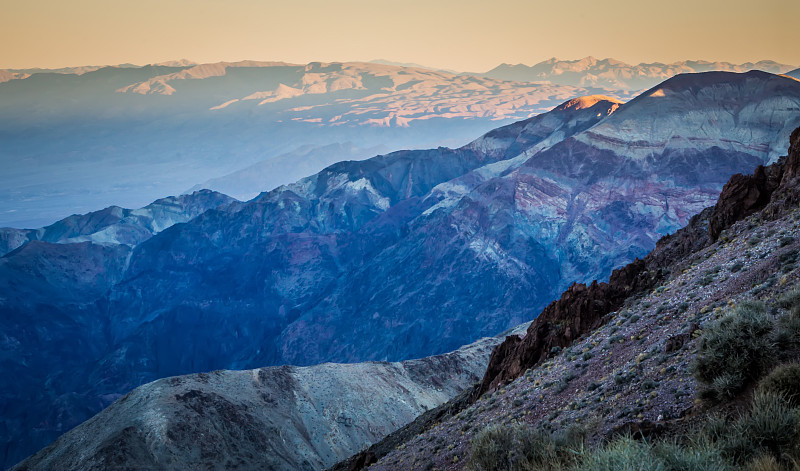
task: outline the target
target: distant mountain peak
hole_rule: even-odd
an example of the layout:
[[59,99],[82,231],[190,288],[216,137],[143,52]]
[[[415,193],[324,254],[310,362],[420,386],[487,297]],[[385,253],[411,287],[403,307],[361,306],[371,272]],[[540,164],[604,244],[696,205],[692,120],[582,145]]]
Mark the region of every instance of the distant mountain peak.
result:
[[599,95],[589,95],[575,98],[564,103],[554,109],[560,111],[567,110],[580,110],[589,108],[602,101],[606,101],[618,104],[623,104],[624,102],[615,98],[597,94]]
[[626,90],[644,90],[680,73],[695,73],[713,71],[744,72],[756,69],[775,74],[790,73],[796,67],[767,60],[738,64],[697,60],[687,60],[665,64],[657,62],[649,63],[630,64],[611,58],[598,59],[592,56],[588,56],[581,59],[573,60],[549,59],[530,66],[522,64],[510,65],[504,63],[480,76],[504,80],[527,82],[548,82],[553,84]]
[[189,67],[198,65],[198,63],[184,58],[185,59],[171,60],[165,61],[151,64],[149,65],[156,66],[179,67]]

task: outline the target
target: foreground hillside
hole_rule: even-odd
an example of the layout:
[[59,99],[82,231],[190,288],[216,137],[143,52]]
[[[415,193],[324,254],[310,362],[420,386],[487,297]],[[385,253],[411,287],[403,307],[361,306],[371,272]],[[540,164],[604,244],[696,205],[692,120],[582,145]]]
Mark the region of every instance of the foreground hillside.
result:
[[163,379],[137,388],[91,419],[72,430],[48,447],[13,468],[18,470],[193,469],[272,469],[321,470],[350,455],[409,422],[422,413],[439,406],[479,380],[488,362],[490,352],[503,338],[486,338],[445,355],[396,363],[325,364],[309,367],[282,366],[246,371],[220,371]]
[[[716,205],[695,216],[687,227],[661,240],[651,254],[615,272],[608,283],[572,286],[532,323],[524,337],[511,336],[495,350],[481,386],[476,387],[471,400],[445,409],[447,413],[427,416],[350,461],[351,470],[380,459],[369,469],[499,470],[504,469],[719,469],[790,469],[800,431],[794,399],[800,394],[800,385],[791,363],[798,359],[800,336],[800,132],[794,132],[788,158],[773,166],[758,169],[753,176],[736,175],[727,185]],[[602,441],[624,436],[678,440],[649,446],[623,438],[601,447]],[[786,363],[760,383],[754,398],[754,384],[776,366]],[[779,390],[785,399],[768,395]],[[348,463],[341,463],[333,469],[347,469]],[[726,427],[714,417],[727,419]]]

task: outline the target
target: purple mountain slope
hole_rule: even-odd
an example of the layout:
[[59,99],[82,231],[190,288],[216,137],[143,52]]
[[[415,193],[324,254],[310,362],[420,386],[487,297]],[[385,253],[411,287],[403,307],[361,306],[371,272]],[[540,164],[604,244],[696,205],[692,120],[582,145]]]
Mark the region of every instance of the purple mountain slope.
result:
[[[341,162],[298,182],[260,195],[251,201],[208,211],[185,224],[174,225],[136,246],[121,280],[96,299],[92,293],[70,303],[42,301],[40,308],[61,312],[71,322],[102,326],[74,336],[82,364],[42,366],[36,381],[0,391],[5,403],[36,397],[39,412],[7,419],[7,443],[16,445],[31,422],[52,436],[75,424],[75,410],[97,410],[134,386],[163,376],[222,368],[243,368],[288,363],[304,365],[327,361],[399,360],[444,352],[532,317],[571,283],[607,277],[611,269],[650,251],[659,237],[684,225],[691,215],[713,202],[728,177],[772,160],[786,147],[790,130],[800,125],[800,83],[790,78],[752,71],[746,74],[714,73],[677,76],[624,105],[597,96],[574,100],[545,114],[495,130],[463,148],[397,152],[360,162]],[[47,353],[38,352],[29,341],[18,341],[13,329],[5,336],[2,369],[24,368],[20,360],[46,365]],[[5,300],[0,306],[8,319],[31,319],[38,315],[30,306]],[[82,384],[63,384],[46,379],[68,375]],[[47,320],[43,332],[59,327]],[[35,439],[25,443],[31,452]]]

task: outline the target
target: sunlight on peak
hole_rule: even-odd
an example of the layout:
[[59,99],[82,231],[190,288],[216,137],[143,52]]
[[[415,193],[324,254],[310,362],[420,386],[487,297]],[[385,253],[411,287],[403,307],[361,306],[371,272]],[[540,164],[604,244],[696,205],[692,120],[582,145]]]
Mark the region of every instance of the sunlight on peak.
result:
[[602,95],[591,95],[587,96],[583,96],[572,99],[562,104],[555,109],[568,109],[579,110],[589,108],[601,101],[606,101],[617,104],[622,104],[623,102],[615,98]]
[[648,95],[651,97],[665,97],[665,93],[663,89],[659,89]]

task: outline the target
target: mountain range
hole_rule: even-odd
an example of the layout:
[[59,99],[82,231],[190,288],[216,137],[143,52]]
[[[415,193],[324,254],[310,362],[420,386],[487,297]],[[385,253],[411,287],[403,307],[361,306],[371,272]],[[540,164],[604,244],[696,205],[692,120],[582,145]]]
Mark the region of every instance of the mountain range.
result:
[[554,58],[529,66],[522,64],[502,64],[480,76],[504,80],[528,82],[545,82],[553,84],[587,87],[596,87],[623,90],[641,90],[649,88],[677,74],[713,71],[745,72],[752,70],[759,70],[776,74],[786,73],[796,67],[767,60],[751,63],[735,64],[727,62],[709,61],[682,61],[670,63],[642,63],[634,65],[610,58],[599,59],[590,56],[579,60],[561,60]]
[[[232,202],[165,229],[132,247],[111,243],[50,244],[33,240],[0,259],[0,279],[10,280],[0,289],[3,341],[3,373],[20,379],[1,388],[7,464],[22,458],[139,385],[166,376],[219,369],[241,369],[283,364],[312,365],[327,361],[403,360],[442,353],[533,318],[569,284],[607,278],[613,269],[649,252],[660,237],[686,225],[692,215],[712,204],[730,175],[776,161],[786,147],[790,131],[800,125],[800,81],[755,70],[744,74],[716,72],[675,76],[626,103],[600,95],[569,100],[546,113],[496,129],[461,148],[395,152],[362,161],[337,163],[312,176],[261,194],[248,202]],[[38,288],[52,284],[59,297]]]
[[81,215],[72,215],[53,224],[39,229],[26,229],[0,228],[0,257],[32,241],[40,241],[63,244],[90,242],[97,244],[115,244],[133,247],[155,234],[177,223],[186,222],[210,209],[231,203],[234,199],[220,193],[207,190],[199,190],[189,194],[159,199],[142,208],[132,210],[115,206],[108,207],[103,210]]
[[[371,155],[335,152],[336,145],[361,149],[392,149],[458,146],[497,126],[549,110],[566,99],[599,90],[566,86],[520,83],[420,69],[369,63],[311,63],[306,65],[250,61],[199,64],[178,61],[154,65],[77,68],[71,71],[5,71],[0,86],[0,164],[5,171],[0,176],[0,226],[32,228],[50,224],[69,214],[96,211],[105,206],[140,207],[161,196],[182,192],[196,185],[280,156],[272,165],[272,175],[260,184],[234,188],[233,198],[248,199],[279,184],[289,184],[338,161]],[[320,148],[315,159],[304,160],[303,156],[309,148]]]
[[[502,345],[494,348],[483,381],[431,411],[428,405],[463,388],[474,365],[484,365],[486,351],[500,339],[485,339],[451,354],[396,364],[382,363],[265,368],[249,371],[222,371],[170,378],[143,385],[13,469],[23,470],[56,469],[158,468],[163,469],[212,468],[323,469],[333,460],[410,420],[407,410],[419,417],[330,470],[435,468],[457,470],[503,463],[511,449],[520,460],[540,460],[525,437],[556,451],[545,463],[566,462],[581,469],[611,453],[614,463],[652,469],[663,463],[698,463],[699,469],[732,469],[766,453],[778,455],[795,444],[786,438],[765,443],[762,432],[776,428],[777,414],[766,428],[755,421],[738,430],[750,414],[760,418],[758,393],[753,401],[751,387],[721,403],[708,403],[693,366],[709,347],[704,338],[745,311],[763,317],[780,348],[772,362],[792,364],[798,349],[796,315],[800,315],[798,217],[800,169],[800,127],[793,132],[788,156],[769,166],[759,166],[752,175],[733,175],[714,204],[695,215],[684,228],[664,237],[648,255],[614,271],[607,283],[573,284],[526,328],[509,332]],[[738,351],[752,347],[763,332],[735,332]],[[717,430],[700,449],[694,448],[703,430]],[[722,411],[727,414],[724,430],[709,428]],[[737,440],[732,454],[726,434]],[[756,300],[771,302],[770,314]]]

